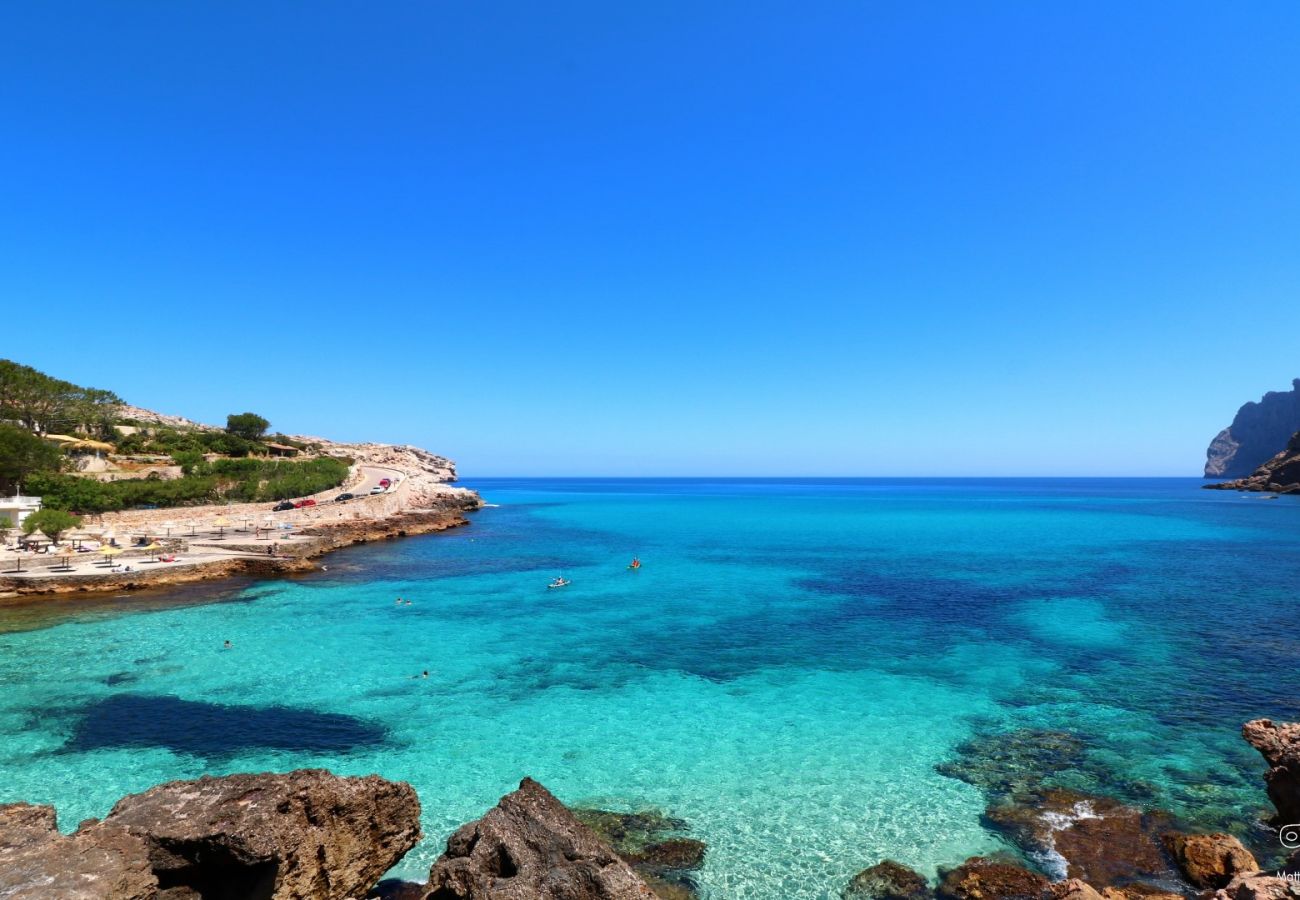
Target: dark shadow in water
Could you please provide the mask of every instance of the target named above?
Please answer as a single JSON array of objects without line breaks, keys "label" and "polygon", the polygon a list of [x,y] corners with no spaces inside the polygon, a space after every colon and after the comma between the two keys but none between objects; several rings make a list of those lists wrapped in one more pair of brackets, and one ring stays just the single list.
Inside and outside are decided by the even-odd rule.
[{"label": "dark shadow in water", "polygon": [[278,706],[228,705],[184,700],[176,697],[133,694],[117,694],[78,709],[80,716],[63,752],[78,752],[127,747],[163,747],[179,753],[208,757],[229,755],[245,751],[269,749],[308,752],[342,752],[384,744],[388,734],[382,726],[351,716]]}]

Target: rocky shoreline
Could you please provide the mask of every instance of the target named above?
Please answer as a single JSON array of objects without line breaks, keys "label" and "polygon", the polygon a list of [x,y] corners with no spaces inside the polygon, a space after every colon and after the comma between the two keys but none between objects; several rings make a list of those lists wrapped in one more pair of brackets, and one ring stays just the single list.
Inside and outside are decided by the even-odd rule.
[{"label": "rocky shoreline", "polygon": [[479,508],[478,499],[458,509],[409,510],[398,512],[383,518],[322,523],[306,527],[289,543],[281,544],[279,555],[266,555],[266,544],[225,543],[224,548],[234,551],[246,550],[247,554],[169,568],[139,569],[129,572],[83,575],[35,577],[0,576],[0,603],[27,602],[35,596],[133,591],[241,576],[271,577],[315,571],[321,567],[317,559],[342,547],[443,531],[470,524],[464,512]]},{"label": "rocky shoreline", "polygon": [[[301,900],[687,900],[698,895],[692,874],[705,860],[705,844],[687,835],[687,823],[656,812],[572,811],[528,777],[483,817],[456,830],[423,883],[380,880],[420,839],[420,800],[410,785],[374,776],[344,778],[319,769],[283,774],[238,775],[173,782],[121,799],[103,820],[87,820],[68,836],[57,831],[54,808],[20,803],[0,806],[0,897],[30,900]],[[1297,875],[1264,873],[1255,855],[1237,837],[1224,833],[1187,833],[1167,814],[1055,788],[992,805],[987,820],[1042,870],[1035,870],[1013,855],[971,858],[939,873],[937,885],[900,863],[886,859],[860,872],[840,893],[848,900],[1300,900]],[[1300,818],[1300,726],[1262,719],[1246,723],[1241,733],[1270,766],[1263,779],[1278,815],[1270,825],[1279,830]],[[1299,853],[1286,862],[1287,873],[1300,867]]]}]

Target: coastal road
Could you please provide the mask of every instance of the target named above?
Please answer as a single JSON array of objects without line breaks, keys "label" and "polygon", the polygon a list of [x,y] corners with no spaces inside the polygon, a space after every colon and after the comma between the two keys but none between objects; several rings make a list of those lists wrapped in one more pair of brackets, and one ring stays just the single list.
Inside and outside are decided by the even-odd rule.
[{"label": "coastal road", "polygon": [[404,475],[401,470],[392,468],[366,465],[359,467],[362,478],[355,486],[346,489],[357,496],[367,495],[375,487],[379,486],[379,482],[384,478],[389,478],[395,486]]}]

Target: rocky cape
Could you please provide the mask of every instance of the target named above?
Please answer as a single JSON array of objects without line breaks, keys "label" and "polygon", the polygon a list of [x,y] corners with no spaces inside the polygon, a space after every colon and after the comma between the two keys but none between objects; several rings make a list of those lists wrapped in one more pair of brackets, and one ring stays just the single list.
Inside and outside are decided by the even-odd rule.
[{"label": "rocky cape", "polygon": [[[103,820],[87,820],[68,836],[57,831],[54,808],[20,803],[0,806],[0,897],[28,900],[459,900],[688,900],[696,895],[690,873],[704,863],[705,845],[685,835],[686,823],[657,812],[625,813],[568,809],[538,783],[527,778],[483,817],[455,831],[424,883],[379,880],[420,838],[420,802],[411,786],[374,776],[343,778],[318,769],[284,774],[238,775],[168,783],[120,800]],[[849,900],[1300,900],[1298,881],[1262,872],[1255,856],[1233,835],[1186,833],[1160,812],[1138,810],[1112,800],[1047,788],[1031,803],[1019,792],[990,808],[986,819],[1026,854],[971,858],[939,873],[937,885],[900,863],[887,859],[861,872],[841,892]],[[1300,815],[1300,726],[1261,719],[1245,724],[1243,734],[1270,766],[1264,779],[1282,824]],[[1039,861],[1041,872],[1024,861]]]},{"label": "rocky cape", "polygon": [[1215,437],[1208,448],[1204,474],[1206,478],[1241,479],[1249,476],[1275,456],[1300,429],[1300,378],[1292,381],[1292,390],[1288,392],[1268,392],[1259,402],[1248,402],[1239,409],[1231,424]]},{"label": "rocky cape", "polygon": [[1204,486],[1210,489],[1270,492],[1280,494],[1293,494],[1300,493],[1300,431],[1287,441],[1283,450],[1266,461],[1246,477]]}]

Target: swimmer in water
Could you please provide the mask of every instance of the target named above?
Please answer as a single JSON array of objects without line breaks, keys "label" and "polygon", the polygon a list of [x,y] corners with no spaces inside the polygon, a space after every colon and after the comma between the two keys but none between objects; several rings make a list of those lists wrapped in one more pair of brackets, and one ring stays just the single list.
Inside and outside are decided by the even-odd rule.
[{"label": "swimmer in water", "polygon": [[224,642],[223,649],[233,649],[233,645],[231,641],[227,640]]}]

